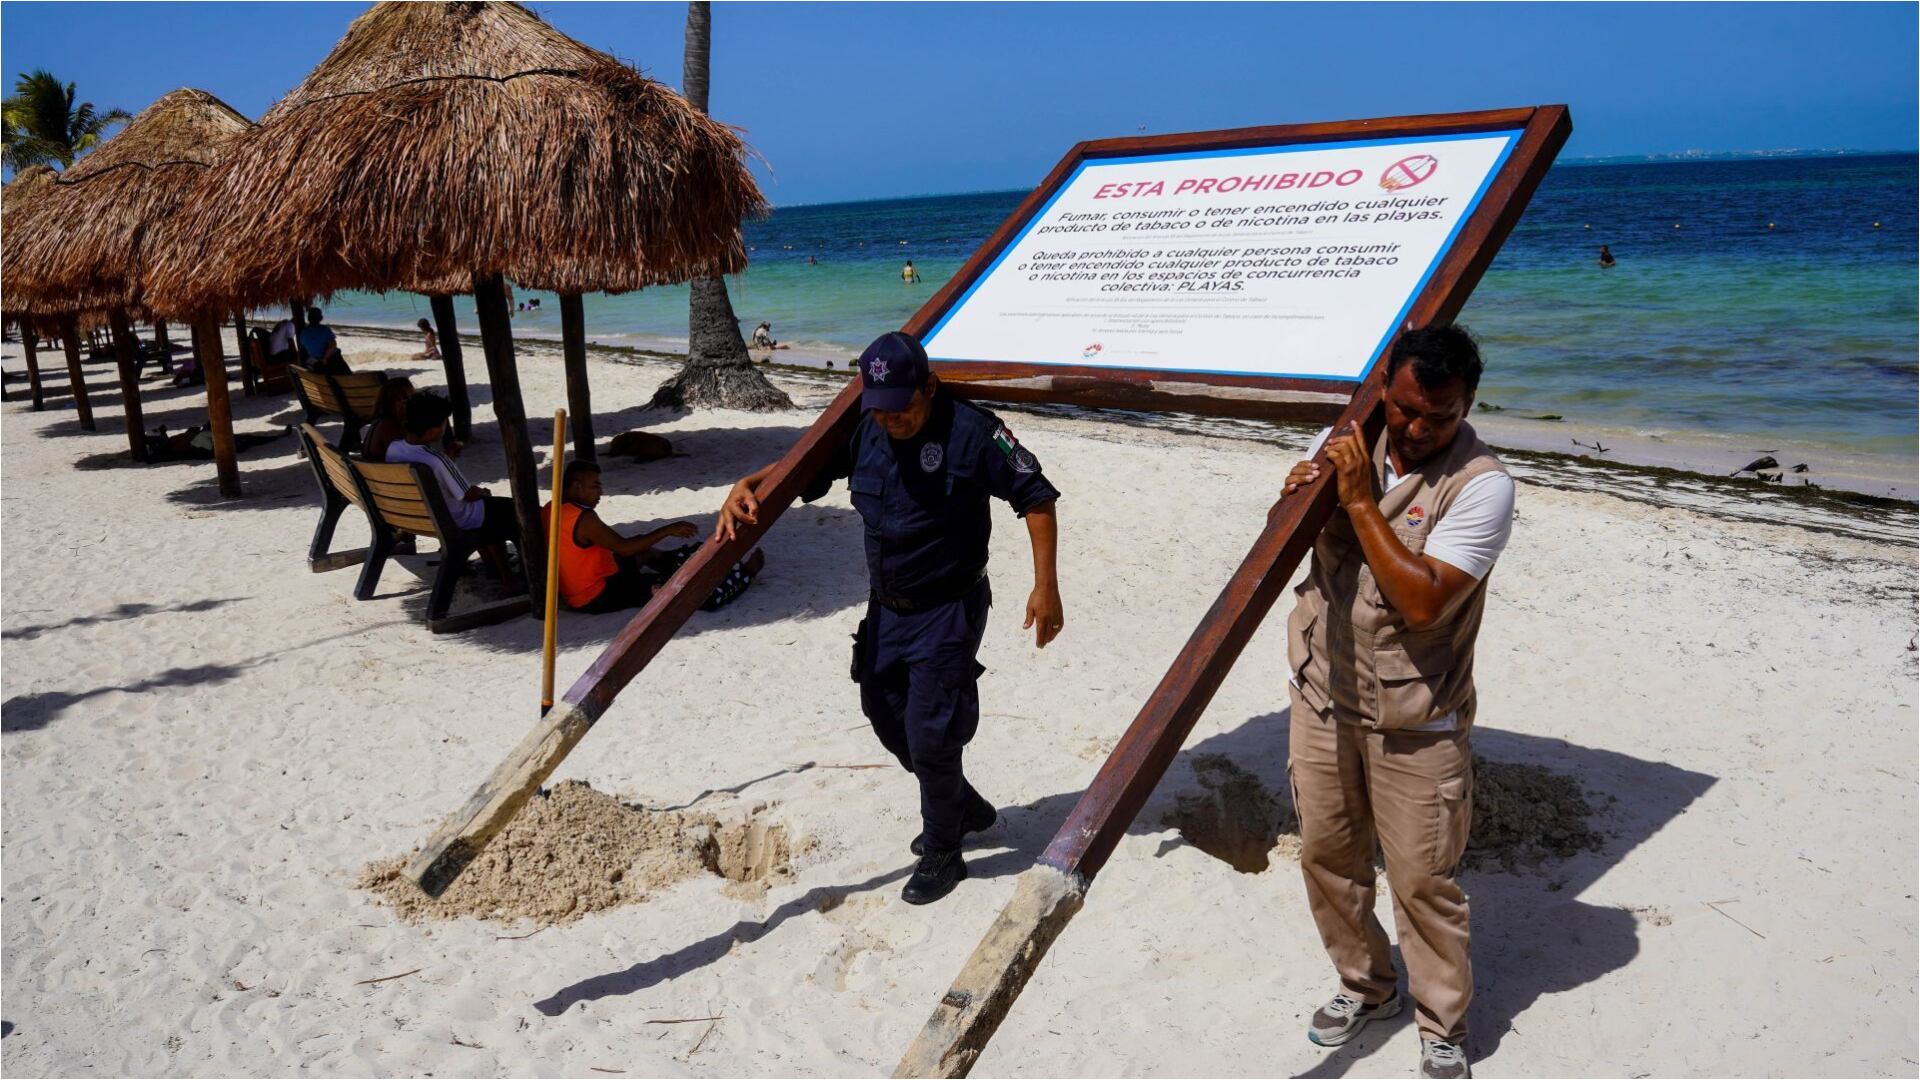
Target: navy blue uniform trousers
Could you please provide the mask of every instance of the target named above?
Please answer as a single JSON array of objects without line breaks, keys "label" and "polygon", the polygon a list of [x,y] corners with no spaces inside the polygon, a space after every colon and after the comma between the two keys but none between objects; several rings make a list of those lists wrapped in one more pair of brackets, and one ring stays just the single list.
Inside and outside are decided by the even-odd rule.
[{"label": "navy blue uniform trousers", "polygon": [[906,614],[871,603],[860,639],[858,671],[863,709],[880,741],[919,782],[926,849],[932,851],[956,850],[961,846],[963,814],[978,797],[963,774],[963,749],[977,730],[979,715],[977,680],[984,669],[976,660],[991,602],[990,585],[983,578],[965,597]]}]

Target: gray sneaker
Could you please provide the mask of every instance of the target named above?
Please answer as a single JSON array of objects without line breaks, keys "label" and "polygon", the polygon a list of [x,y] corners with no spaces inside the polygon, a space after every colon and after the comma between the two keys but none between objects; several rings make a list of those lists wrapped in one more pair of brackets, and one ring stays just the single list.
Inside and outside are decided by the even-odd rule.
[{"label": "gray sneaker", "polygon": [[1397,1016],[1402,1006],[1402,999],[1397,990],[1387,1001],[1374,1004],[1366,1004],[1344,993],[1338,993],[1312,1016],[1308,1035],[1311,1042],[1324,1047],[1334,1047],[1349,1041],[1370,1021]]},{"label": "gray sneaker", "polygon": [[1464,1049],[1461,1044],[1423,1038],[1419,1075],[1424,1078],[1434,1078],[1438,1080],[1459,1080],[1472,1076]]}]

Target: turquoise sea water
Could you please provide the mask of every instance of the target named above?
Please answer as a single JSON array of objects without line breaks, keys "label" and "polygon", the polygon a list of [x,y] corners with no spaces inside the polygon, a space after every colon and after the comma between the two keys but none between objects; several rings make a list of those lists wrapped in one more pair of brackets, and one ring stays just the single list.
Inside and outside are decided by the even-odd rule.
[{"label": "turquoise sea water", "polygon": [[[1920,259],[1916,251],[1917,157],[1906,155],[1560,166],[1553,169],[1460,318],[1480,336],[1489,366],[1480,397],[1516,412],[1551,412],[1581,422],[1664,436],[1692,432],[1778,438],[1878,456],[1915,456]],[[745,227],[753,264],[728,282],[744,329],[771,320],[776,337],[813,352],[844,356],[904,321],[1016,207],[1025,192],[1000,192],[783,208]],[[686,290],[682,287],[584,299],[590,339],[606,343],[670,344],[686,337]],[[428,313],[424,297],[342,293],[328,306],[332,321],[407,325]],[[516,332],[559,336],[557,298],[541,293],[543,310],[515,315]],[[1602,271],[1595,260],[1599,243],[1611,245],[1619,266]],[[899,267],[911,258],[925,282],[902,286]],[[455,306],[466,321],[472,305],[463,298]]]}]

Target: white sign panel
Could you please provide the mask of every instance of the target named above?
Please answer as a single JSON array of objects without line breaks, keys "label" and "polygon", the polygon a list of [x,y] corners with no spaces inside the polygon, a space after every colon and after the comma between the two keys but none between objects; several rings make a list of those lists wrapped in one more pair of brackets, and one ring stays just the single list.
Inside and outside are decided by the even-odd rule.
[{"label": "white sign panel", "polygon": [[1424,136],[1086,160],[925,338],[934,361],[1031,363],[1351,381],[1364,378],[1515,144],[1518,130],[1455,136]]}]

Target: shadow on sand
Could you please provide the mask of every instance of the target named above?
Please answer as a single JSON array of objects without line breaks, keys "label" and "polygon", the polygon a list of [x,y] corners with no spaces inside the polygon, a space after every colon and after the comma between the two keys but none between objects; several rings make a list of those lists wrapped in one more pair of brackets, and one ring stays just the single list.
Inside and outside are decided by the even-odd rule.
[{"label": "shadow on sand", "polygon": [[[1476,731],[1476,753],[1491,760],[1539,765],[1578,777],[1595,809],[1593,824],[1608,836],[1604,849],[1520,872],[1478,871],[1462,875],[1474,902],[1476,995],[1470,1022],[1476,1058],[1492,1052],[1520,1015],[1542,996],[1579,987],[1628,965],[1640,951],[1635,916],[1624,909],[1582,903],[1577,896],[1706,792],[1716,778],[1669,765],[1551,739],[1482,727]],[[816,887],[780,905],[763,920],[746,920],[677,950],[563,987],[534,1004],[544,1013],[556,1016],[578,1002],[634,993],[724,958],[735,943],[756,941],[798,916],[829,909],[845,896],[884,887],[905,877],[909,867],[851,885]],[[1222,755],[1259,779],[1266,790],[1285,798],[1288,745],[1288,711],[1259,715],[1183,750],[1130,829],[1136,836],[1161,834],[1178,797],[1203,791],[1194,774],[1195,760]],[[1004,849],[968,860],[974,877],[993,877],[1023,871],[1043,851],[1083,792],[1062,792],[1003,810],[999,822],[979,843]],[[1394,1021],[1373,1026],[1304,1075],[1330,1077],[1371,1070],[1361,1065],[1413,1014],[1409,1009]],[[1275,858],[1267,872],[1297,881],[1297,862]],[[803,765],[714,791],[735,791],[807,768]],[[1540,955],[1533,943],[1544,937],[1555,941],[1551,957]],[[1163,842],[1155,858],[1185,842]],[[1220,872],[1237,872],[1223,859]],[[1268,840],[1278,842],[1278,825]]]}]

